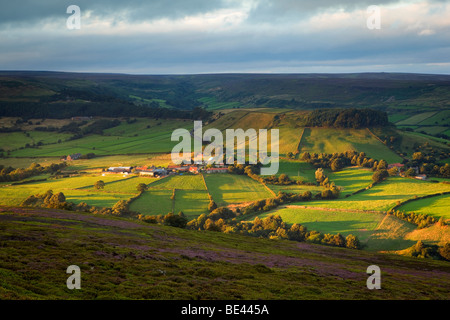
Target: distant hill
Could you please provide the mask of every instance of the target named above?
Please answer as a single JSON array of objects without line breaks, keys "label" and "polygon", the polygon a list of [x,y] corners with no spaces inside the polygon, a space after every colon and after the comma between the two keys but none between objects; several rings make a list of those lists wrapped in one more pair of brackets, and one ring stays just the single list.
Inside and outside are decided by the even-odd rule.
[{"label": "distant hill", "polygon": [[[409,110],[413,113],[419,108],[427,108],[435,111],[450,107],[450,76],[439,75],[390,73],[326,74],[216,74],[194,75],[141,75],[15,71],[0,71],[0,116],[49,117],[62,117],[83,115],[90,116],[110,109],[118,115],[120,108],[135,116],[163,116],[172,114],[165,109],[191,110],[196,107],[203,107],[210,110],[230,108],[268,107],[273,108],[304,109],[331,108],[337,107],[378,108],[388,112]],[[130,111],[132,106],[143,107]],[[159,112],[149,112],[149,108]]]}]

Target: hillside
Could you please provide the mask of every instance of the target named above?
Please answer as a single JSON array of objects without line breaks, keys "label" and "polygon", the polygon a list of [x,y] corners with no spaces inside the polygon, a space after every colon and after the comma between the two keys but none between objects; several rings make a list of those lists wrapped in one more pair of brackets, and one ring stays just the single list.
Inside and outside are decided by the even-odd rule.
[{"label": "hillside", "polygon": [[[0,215],[0,299],[212,299],[441,299],[448,299],[450,283],[450,265],[445,262],[371,253],[362,251],[286,241],[262,239],[214,232],[185,230],[177,228],[146,224],[135,220],[46,209],[31,209],[1,207]],[[367,275],[366,270],[369,265],[378,265],[382,272],[382,290],[367,290],[366,285]],[[78,265],[81,269],[81,290],[67,290],[66,285],[67,275],[66,270],[69,265]]]},{"label": "hillside", "polygon": [[[159,108],[159,114],[170,116],[164,109],[171,108],[190,110],[195,107],[201,106],[211,110],[232,108],[266,107],[275,108],[309,109],[337,107],[361,107],[382,108],[394,113],[400,111],[409,114],[416,112],[418,108],[427,107],[437,111],[443,108],[450,108],[450,76],[436,75],[381,73],[339,74],[217,74],[195,75],[137,75],[48,72],[2,71],[0,75],[0,104],[3,108],[0,115],[5,116],[42,117],[66,117],[84,115],[98,115],[98,107],[106,104],[118,114],[122,108],[132,105]],[[134,116],[148,112],[144,109],[126,110]],[[59,111],[52,110],[52,106],[59,107]],[[40,110],[36,109],[36,104],[41,104]]]}]

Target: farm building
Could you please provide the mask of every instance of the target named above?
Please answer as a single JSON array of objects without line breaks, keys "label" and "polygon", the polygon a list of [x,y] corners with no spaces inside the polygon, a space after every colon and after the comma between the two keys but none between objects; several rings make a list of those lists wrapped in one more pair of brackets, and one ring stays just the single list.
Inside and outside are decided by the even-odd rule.
[{"label": "farm building", "polygon": [[76,154],[68,155],[65,160],[68,161],[77,160],[81,158],[82,154],[80,153],[74,153]]},{"label": "farm building", "polygon": [[400,169],[404,167],[404,164],[398,163],[393,163],[388,165],[388,169],[390,169],[396,167],[400,170]]},{"label": "farm building", "polygon": [[118,173],[130,173],[132,168],[133,167],[110,167],[106,170],[109,172]]},{"label": "farm building", "polygon": [[158,168],[159,169],[142,170],[138,173],[142,176],[153,176],[151,177],[162,176],[167,175],[167,173],[166,169],[162,169]]},{"label": "farm building", "polygon": [[199,171],[199,167],[195,166],[190,166],[189,168],[189,172],[194,173],[198,173]]},{"label": "farm building", "polygon": [[177,166],[169,165],[167,169],[169,170],[167,171],[177,172],[175,171],[185,172],[189,170],[190,166]]}]

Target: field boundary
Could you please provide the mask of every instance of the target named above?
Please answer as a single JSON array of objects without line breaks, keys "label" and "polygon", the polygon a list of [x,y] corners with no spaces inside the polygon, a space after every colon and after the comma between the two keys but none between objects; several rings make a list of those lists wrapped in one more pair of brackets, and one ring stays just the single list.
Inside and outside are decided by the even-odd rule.
[{"label": "field boundary", "polygon": [[277,196],[275,192],[266,185],[263,181],[257,180],[259,182],[275,197]]},{"label": "field boundary", "polygon": [[212,199],[212,195],[210,193],[208,189],[208,187],[206,183],[205,177],[204,177],[203,173],[200,173],[201,176],[205,186],[206,191],[210,198]]},{"label": "field boundary", "polygon": [[393,207],[390,210],[390,211],[397,210],[402,206],[408,203],[413,202],[419,200],[435,197],[440,196],[446,195],[450,194],[450,191],[445,191],[447,192],[442,192],[428,195],[422,196],[415,198],[411,198],[403,201],[399,204],[397,204]]},{"label": "field boundary", "polygon": [[333,208],[316,207],[297,205],[287,205],[280,207],[283,208],[294,208],[312,210],[331,211],[351,212],[360,213],[371,213],[387,215],[387,211],[366,210],[349,209]]},{"label": "field boundary", "polygon": [[[367,127],[366,128],[366,129],[369,133],[370,134],[384,145],[388,148],[388,146],[375,134]],[[396,154],[396,155],[400,157],[404,160],[408,160],[407,158],[398,153],[395,149],[390,149],[389,147],[389,151],[390,150]]]},{"label": "field boundary", "polygon": [[301,133],[298,144],[297,143],[297,147],[295,151],[296,151],[300,152],[300,148],[303,136],[306,129],[309,129],[309,127],[304,128],[306,127],[304,127]]}]

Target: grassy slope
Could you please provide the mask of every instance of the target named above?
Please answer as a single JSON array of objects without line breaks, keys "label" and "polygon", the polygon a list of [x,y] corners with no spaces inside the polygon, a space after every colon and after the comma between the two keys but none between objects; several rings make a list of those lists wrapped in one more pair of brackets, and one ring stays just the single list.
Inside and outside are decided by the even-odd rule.
[{"label": "grassy slope", "polygon": [[450,204],[450,195],[442,195],[444,196],[439,196],[413,201],[399,207],[399,211],[400,210],[407,212],[414,212],[420,214],[425,214],[437,217],[443,217],[446,219],[450,219],[450,214],[449,210]]},{"label": "grassy slope", "polygon": [[[344,209],[367,210],[387,211],[395,205],[399,201],[400,201],[412,198],[416,195],[419,196],[437,193],[450,190],[450,185],[439,183],[429,183],[429,182],[397,177],[391,177],[386,181],[379,184],[368,190],[350,197],[348,198],[341,198],[330,201],[321,200],[308,203],[306,204],[310,207],[322,207]],[[299,204],[304,205],[304,203]]]},{"label": "grassy slope", "polygon": [[[448,299],[450,283],[450,267],[448,263],[315,245],[285,241],[278,241],[218,233],[193,231],[150,225],[140,222],[110,217],[50,210],[2,209],[0,216],[0,299],[241,299]],[[382,290],[368,290],[366,286],[366,268],[374,263],[382,269]],[[82,290],[67,290],[66,285],[68,265],[77,265],[81,267]]]},{"label": "grassy slope", "polygon": [[396,154],[371,135],[370,135],[368,131],[363,129],[346,129],[320,128],[309,128],[305,130],[300,148],[300,152],[319,153],[327,153],[344,152],[348,150],[355,150],[361,152],[365,152],[368,156],[378,160],[383,159],[390,163],[399,162],[403,159]]},{"label": "grassy slope", "polygon": [[233,175],[229,174],[205,174],[205,179],[209,192],[218,206],[221,206],[230,204],[269,198],[274,196],[260,183],[246,176]]}]

